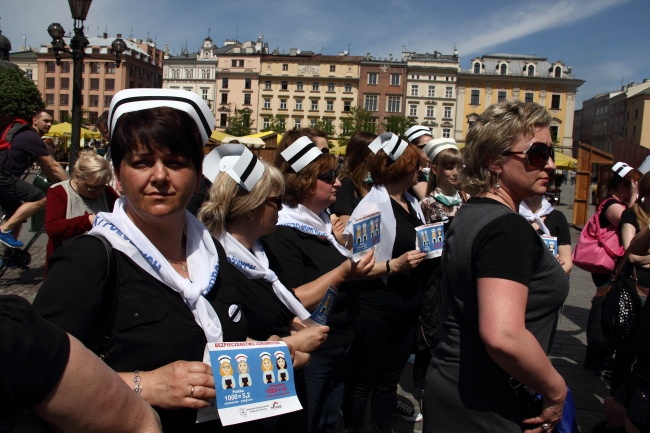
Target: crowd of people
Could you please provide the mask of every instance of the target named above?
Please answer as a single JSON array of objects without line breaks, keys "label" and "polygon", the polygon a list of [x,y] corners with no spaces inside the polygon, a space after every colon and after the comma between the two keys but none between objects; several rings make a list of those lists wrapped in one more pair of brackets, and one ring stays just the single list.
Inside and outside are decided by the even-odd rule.
[{"label": "crowd of people", "polygon": [[[435,138],[428,127],[417,125],[405,130],[405,139],[391,133],[358,132],[350,138],[343,164],[327,149],[327,135],[310,127],[285,132],[273,162],[264,162],[238,142],[219,146],[203,161],[214,118],[204,100],[190,92],[168,89],[131,89],[118,92],[97,127],[109,144],[103,157],[92,150],[82,151],[70,177],[54,163],[36,129],[24,129],[4,154],[0,179],[0,199],[13,215],[1,227],[0,241],[9,247],[21,247],[16,235],[21,222],[45,205],[48,240],[45,278],[31,307],[13,298],[0,298],[0,325],[8,321],[30,343],[21,357],[6,361],[12,343],[0,336],[0,358],[9,366],[35,355],[52,370],[27,381],[37,392],[13,389],[17,379],[3,375],[0,393],[5,419],[18,424],[30,412],[64,430],[111,431],[112,412],[97,427],[81,416],[70,416],[55,404],[64,394],[73,408],[91,389],[70,397],[66,375],[73,362],[86,375],[99,364],[112,393],[122,404],[124,419],[137,418],[132,431],[335,432],[363,432],[368,411],[373,432],[392,432],[394,416],[423,424],[424,432],[550,432],[561,421],[567,393],[566,382],[547,358],[567,293],[572,265],[570,233],[566,218],[544,197],[555,170],[550,114],[535,102],[503,101],[491,106],[475,120],[462,150],[449,138]],[[291,375],[302,410],[224,427],[218,419],[197,423],[197,410],[210,407],[220,385],[206,361],[206,345],[219,342],[283,341],[289,349],[294,370]],[[623,245],[637,248],[629,260],[644,283],[649,260],[650,178],[626,167],[612,175],[611,198],[601,223],[619,226]],[[611,351],[591,347],[586,362],[600,370],[614,367],[613,388],[629,393],[629,376],[648,380],[647,367],[634,360],[647,360],[647,342]],[[381,234],[380,246],[355,257],[354,223],[376,212],[382,217],[370,231]],[[420,406],[413,409],[397,398],[398,383],[410,355],[414,354],[413,378]],[[44,197],[19,176],[35,159],[55,183]],[[425,225],[436,225],[443,253],[432,255],[419,249],[418,233]],[[625,417],[626,398],[616,398],[607,406],[630,431],[647,428],[638,417]],[[309,317],[332,289],[337,295],[326,325],[314,326]],[[596,286],[604,284],[607,276],[593,275]],[[101,356],[103,362],[86,360],[95,356],[82,346]],[[100,391],[99,405],[112,396]]]}]

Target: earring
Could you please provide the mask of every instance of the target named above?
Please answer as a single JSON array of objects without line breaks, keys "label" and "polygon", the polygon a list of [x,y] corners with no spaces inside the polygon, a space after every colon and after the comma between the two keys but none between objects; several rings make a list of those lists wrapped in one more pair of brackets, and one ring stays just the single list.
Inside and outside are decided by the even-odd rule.
[{"label": "earring", "polygon": [[501,185],[500,186],[499,180],[500,172],[497,172],[497,177],[495,185],[495,189],[500,189]]}]

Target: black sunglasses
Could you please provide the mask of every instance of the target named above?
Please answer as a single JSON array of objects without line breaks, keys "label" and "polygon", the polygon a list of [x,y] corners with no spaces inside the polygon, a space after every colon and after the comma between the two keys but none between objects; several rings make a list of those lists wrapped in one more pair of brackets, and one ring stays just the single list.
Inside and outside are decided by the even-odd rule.
[{"label": "black sunglasses", "polygon": [[281,196],[271,196],[273,197],[269,197],[264,201],[267,202],[274,203],[278,209],[279,211],[282,207],[283,197]]},{"label": "black sunglasses", "polygon": [[327,183],[332,185],[336,182],[337,176],[337,172],[336,170],[332,170],[325,173],[318,175],[317,178]]},{"label": "black sunglasses", "polygon": [[547,165],[549,158],[554,161],[554,145],[549,146],[545,143],[541,142],[532,142],[525,151],[509,151],[504,153],[503,155],[524,154],[529,164],[534,167],[543,168]]}]

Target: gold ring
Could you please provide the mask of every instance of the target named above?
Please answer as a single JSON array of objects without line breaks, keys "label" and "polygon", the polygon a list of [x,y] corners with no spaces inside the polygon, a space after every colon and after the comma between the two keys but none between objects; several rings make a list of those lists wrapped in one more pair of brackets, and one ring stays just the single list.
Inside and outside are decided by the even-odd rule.
[{"label": "gold ring", "polygon": [[191,387],[191,392],[189,397],[192,398],[193,398],[194,388],[194,386]]},{"label": "gold ring", "polygon": [[543,423],[540,427],[543,432],[548,432],[551,428],[550,424],[547,423]]}]

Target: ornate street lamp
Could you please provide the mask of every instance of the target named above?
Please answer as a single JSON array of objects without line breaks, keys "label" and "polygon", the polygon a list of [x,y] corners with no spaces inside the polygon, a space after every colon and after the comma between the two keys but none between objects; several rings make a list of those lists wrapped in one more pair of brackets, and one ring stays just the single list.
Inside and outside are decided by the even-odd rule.
[{"label": "ornate street lamp", "polygon": [[[83,23],[86,19],[92,0],[68,0],[74,23],[74,35],[70,41],[69,48],[67,48],[64,40],[65,30],[59,23],[52,23],[47,30],[52,39],[52,46],[57,65],[60,63],[63,52],[71,55],[73,62],[72,117],[72,125],[69,160],[69,169],[71,174],[80,148],[81,131],[82,97],[82,79],[83,61],[86,56],[85,49],[90,44],[84,33]],[[124,39],[118,38],[113,41],[111,46],[116,55],[116,67],[120,66],[122,53],[127,49]]]}]

